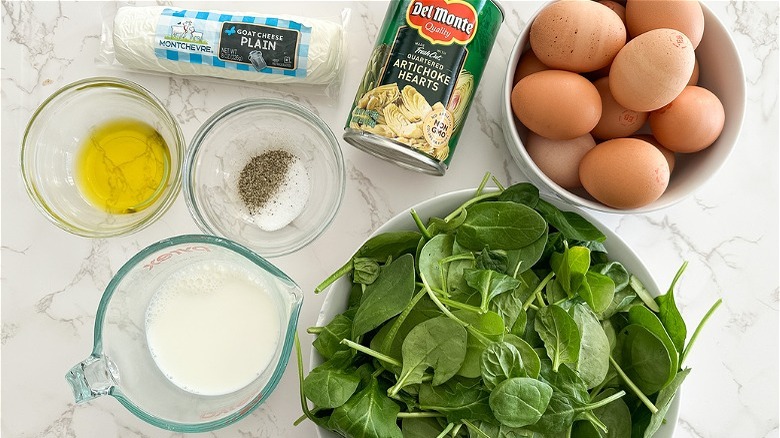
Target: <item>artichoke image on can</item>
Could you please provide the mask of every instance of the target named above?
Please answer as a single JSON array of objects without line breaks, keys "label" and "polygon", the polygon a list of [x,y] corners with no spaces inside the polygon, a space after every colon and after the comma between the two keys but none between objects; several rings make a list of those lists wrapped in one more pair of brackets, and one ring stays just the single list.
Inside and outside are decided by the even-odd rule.
[{"label": "artichoke image on can", "polygon": [[451,161],[475,92],[503,18],[503,11],[496,0],[398,0],[391,1],[345,126],[344,140],[357,148],[407,168],[435,175],[444,175]]}]

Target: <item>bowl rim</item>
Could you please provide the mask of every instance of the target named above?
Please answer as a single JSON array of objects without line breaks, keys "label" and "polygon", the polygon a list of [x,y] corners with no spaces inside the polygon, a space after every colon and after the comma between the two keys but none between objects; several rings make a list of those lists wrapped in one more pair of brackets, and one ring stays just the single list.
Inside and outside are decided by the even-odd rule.
[{"label": "bowl rim", "polygon": [[[22,138],[19,158],[20,170],[26,191],[33,204],[44,216],[47,220],[65,231],[78,236],[92,238],[105,238],[133,234],[149,226],[166,213],[178,196],[181,186],[181,178],[186,142],[179,123],[159,98],[138,83],[122,78],[103,76],[95,76],[72,82],[61,87],[45,99],[34,111],[27,124]],[[122,227],[106,231],[98,231],[73,225],[68,219],[54,212],[40,193],[39,188],[31,174],[32,163],[26,164],[28,154],[32,154],[37,149],[37,143],[31,144],[29,138],[33,128],[39,120],[41,113],[67,94],[91,87],[112,87],[128,90],[149,104],[164,116],[163,123],[172,129],[175,139],[174,145],[168,145],[168,149],[174,149],[178,152],[179,160],[171,162],[170,186],[162,192],[161,198],[162,202],[154,209],[147,210],[150,214],[144,216],[138,221]]]},{"label": "bowl rim", "polygon": [[[191,216],[198,227],[202,232],[235,240],[268,258],[278,257],[292,253],[306,246],[320,236],[332,223],[343,201],[346,183],[346,174],[343,154],[336,137],[328,125],[317,115],[309,109],[298,103],[278,98],[263,97],[243,99],[226,105],[214,113],[202,124],[194,135],[186,154],[183,167],[183,189],[185,201]],[[228,235],[209,221],[203,211],[194,190],[196,186],[195,175],[198,168],[198,158],[205,139],[214,128],[231,116],[246,111],[266,110],[274,109],[301,117],[307,121],[327,139],[327,150],[333,155],[336,165],[335,181],[337,185],[335,201],[318,227],[305,233],[300,233],[300,238],[287,247],[274,249],[262,248]]]},{"label": "bowl rim", "polygon": [[[590,222],[605,234],[606,238],[605,243],[608,247],[614,245],[620,246],[628,258],[633,258],[638,264],[637,269],[632,268],[631,273],[637,275],[650,293],[655,297],[664,292],[659,287],[654,277],[637,253],[625,243],[618,233],[604,224],[592,215],[590,211],[546,193],[540,193],[540,198],[552,203],[565,211],[571,211],[577,213]],[[432,205],[450,202],[457,200],[465,201],[477,190],[473,188],[467,188],[442,193],[405,208],[382,224],[360,243],[359,248],[364,242],[380,233],[397,230],[405,220],[409,229],[414,229],[414,221],[410,214],[412,210],[426,214]],[[327,294],[318,313],[314,326],[326,326],[333,317],[331,308],[339,305],[341,299],[345,304],[349,294],[346,276],[340,278],[326,289]],[[676,428],[680,413],[680,406],[683,390],[682,386],[677,392],[675,399],[667,413],[667,421],[664,427],[671,428],[669,436],[673,435]],[[323,359],[311,343],[309,350],[308,372],[323,363]],[[317,438],[330,438],[334,436],[321,427],[316,427],[316,434]],[[497,188],[486,188],[485,191],[495,191]]]},{"label": "bowl rim", "polygon": [[532,14],[516,38],[512,47],[505,72],[500,107],[504,137],[511,156],[524,175],[532,174],[533,178],[543,183],[541,189],[555,197],[581,207],[604,213],[620,214],[650,213],[670,207],[688,198],[710,182],[723,167],[733,153],[742,131],[747,100],[743,62],[732,35],[720,19],[707,5],[700,1],[705,22],[715,24],[718,29],[727,35],[728,45],[721,48],[736,57],[736,62],[731,67],[743,80],[733,84],[741,97],[735,106],[738,110],[736,119],[731,118],[736,134],[731,145],[723,158],[710,170],[710,174],[689,192],[664,202],[658,202],[661,198],[647,205],[631,209],[617,209],[576,194],[554,182],[538,168],[528,153],[518,133],[515,117],[511,105],[511,94],[514,74],[525,45],[529,43],[529,34],[532,23],[545,7],[560,0],[552,0],[543,3]]}]

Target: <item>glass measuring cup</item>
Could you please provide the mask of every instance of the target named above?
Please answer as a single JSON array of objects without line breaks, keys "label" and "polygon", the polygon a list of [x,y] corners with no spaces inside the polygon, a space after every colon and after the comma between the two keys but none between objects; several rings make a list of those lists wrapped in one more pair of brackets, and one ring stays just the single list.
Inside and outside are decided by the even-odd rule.
[{"label": "glass measuring cup", "polygon": [[[228,425],[247,415],[270,395],[280,379],[288,361],[303,297],[301,289],[280,270],[253,252],[227,239],[203,235],[183,235],[160,241],[139,252],[122,267],[108,285],[103,295],[96,314],[93,351],[89,357],[72,368],[66,375],[67,381],[71,384],[76,402],[81,403],[103,395],[111,395],[135,415],[149,423],[165,429],[182,432],[204,432]],[[147,309],[156,292],[173,276],[201,263],[228,266],[250,272],[260,282],[275,306],[279,327],[279,338],[268,366],[261,370],[253,381],[240,389],[221,395],[204,395],[185,390],[175,384],[160,370],[149,348],[146,330]]]}]

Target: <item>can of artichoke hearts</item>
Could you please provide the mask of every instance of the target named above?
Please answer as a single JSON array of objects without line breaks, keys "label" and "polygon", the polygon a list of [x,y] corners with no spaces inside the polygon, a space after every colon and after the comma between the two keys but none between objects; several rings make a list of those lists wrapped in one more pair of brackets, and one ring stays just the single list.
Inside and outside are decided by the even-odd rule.
[{"label": "can of artichoke hearts", "polygon": [[503,11],[496,0],[397,0],[391,1],[351,109],[345,128],[344,139],[357,148],[407,168],[435,175],[444,175],[451,160],[473,97],[503,19]]}]

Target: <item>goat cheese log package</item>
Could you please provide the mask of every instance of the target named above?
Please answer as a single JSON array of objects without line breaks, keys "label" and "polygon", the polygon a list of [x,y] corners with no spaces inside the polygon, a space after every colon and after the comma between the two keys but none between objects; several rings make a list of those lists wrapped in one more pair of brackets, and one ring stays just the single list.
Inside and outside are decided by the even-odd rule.
[{"label": "goat cheese log package", "polygon": [[342,22],[285,15],[265,15],[256,13],[194,10],[159,6],[141,7],[126,6],[118,9],[110,30],[104,31],[102,59],[112,65],[114,60],[129,68],[186,75],[208,76],[262,83],[285,83],[327,85],[335,82],[339,77],[344,55],[344,22],[347,14],[342,14]]}]

